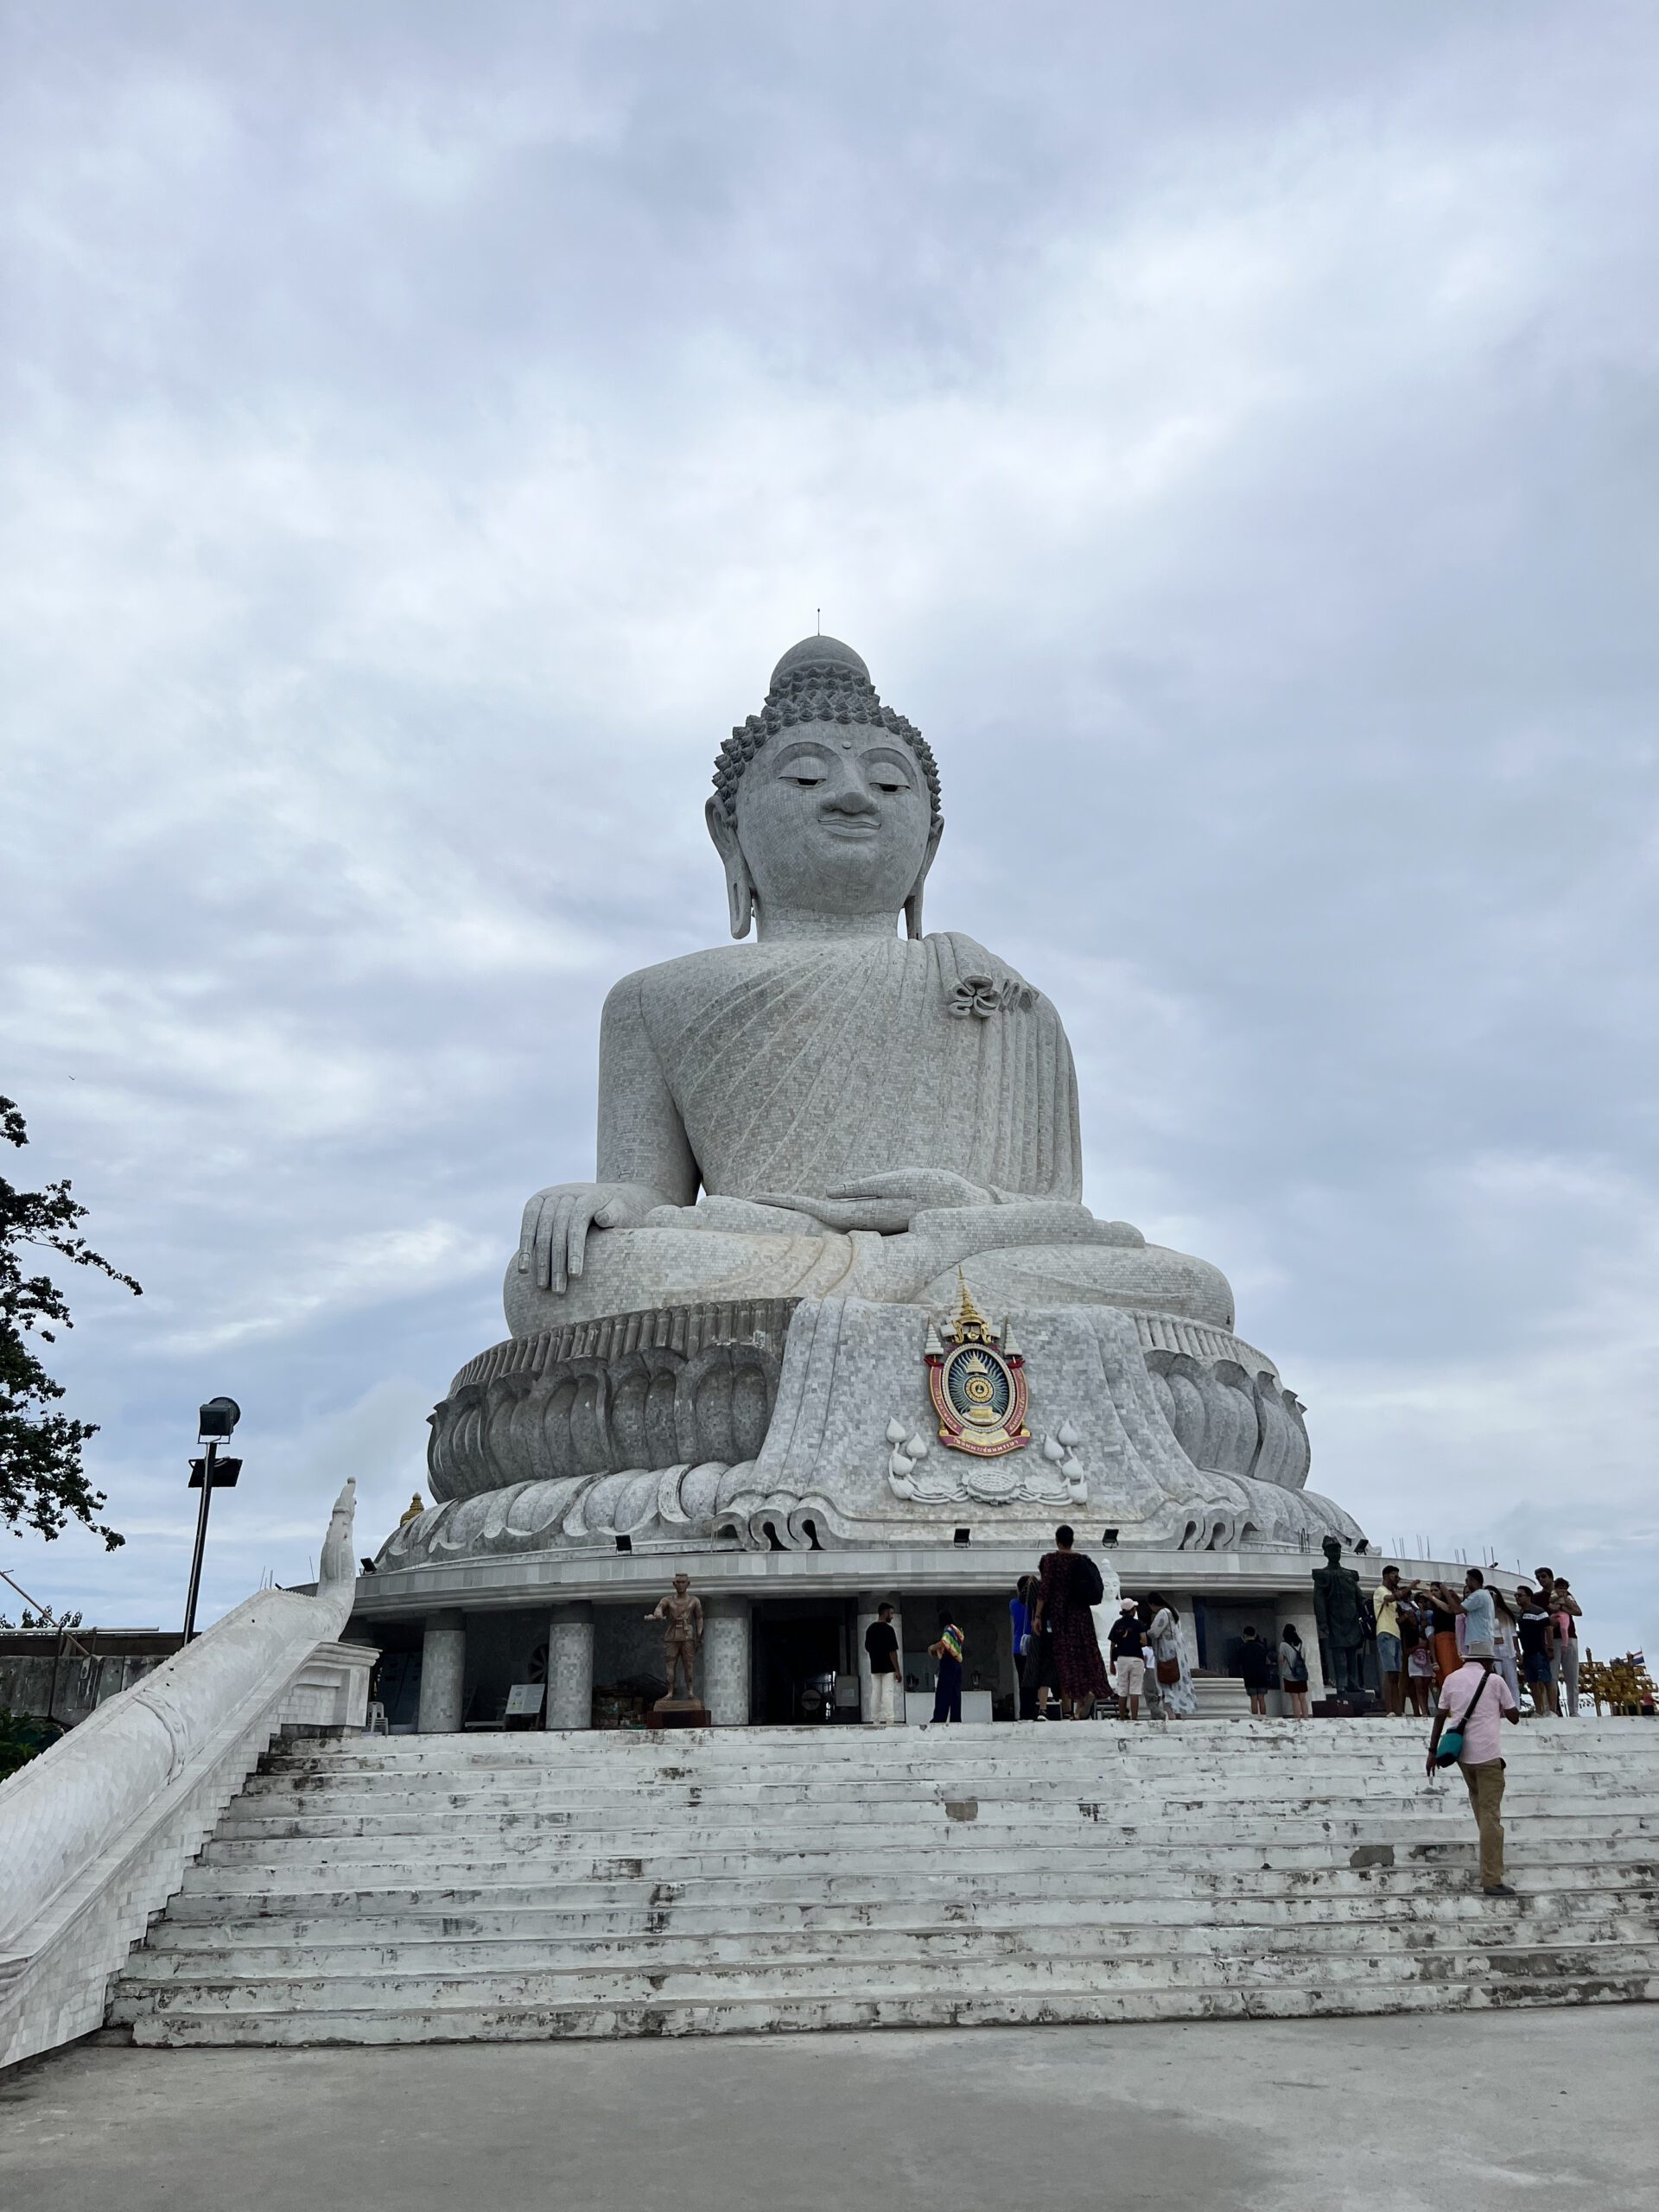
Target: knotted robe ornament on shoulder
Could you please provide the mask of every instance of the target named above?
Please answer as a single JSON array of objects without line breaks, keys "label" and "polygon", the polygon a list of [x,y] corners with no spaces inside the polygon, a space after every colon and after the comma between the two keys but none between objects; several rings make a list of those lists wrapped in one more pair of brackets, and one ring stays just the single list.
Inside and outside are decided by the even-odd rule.
[{"label": "knotted robe ornament on shoulder", "polygon": [[982,1458],[997,1457],[1023,1448],[1031,1440],[1025,1421],[1029,1399],[1023,1358],[1005,1323],[1001,1332],[987,1322],[976,1308],[963,1281],[957,1316],[941,1330],[930,1324],[924,1346],[931,1400],[939,1421],[938,1438],[945,1446]]}]

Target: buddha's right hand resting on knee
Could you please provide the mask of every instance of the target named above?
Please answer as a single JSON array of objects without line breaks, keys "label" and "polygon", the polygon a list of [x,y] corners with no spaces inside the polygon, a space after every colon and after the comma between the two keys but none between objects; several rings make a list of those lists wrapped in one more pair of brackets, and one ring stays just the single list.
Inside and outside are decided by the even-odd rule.
[{"label": "buddha's right hand resting on knee", "polygon": [[637,1228],[652,1209],[665,1203],[664,1195],[644,1184],[617,1182],[577,1182],[550,1186],[531,1196],[524,1211],[517,1265],[519,1273],[531,1273],[535,1287],[563,1294],[571,1279],[581,1276],[588,1229]]}]

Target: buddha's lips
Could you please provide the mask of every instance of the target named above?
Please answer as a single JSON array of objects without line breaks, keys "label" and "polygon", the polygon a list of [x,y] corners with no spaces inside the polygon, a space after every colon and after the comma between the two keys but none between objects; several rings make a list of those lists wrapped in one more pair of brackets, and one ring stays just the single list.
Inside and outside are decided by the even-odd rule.
[{"label": "buddha's lips", "polygon": [[880,836],[879,825],[869,822],[839,821],[825,820],[819,826],[826,835],[846,840],[866,842],[873,841]]}]

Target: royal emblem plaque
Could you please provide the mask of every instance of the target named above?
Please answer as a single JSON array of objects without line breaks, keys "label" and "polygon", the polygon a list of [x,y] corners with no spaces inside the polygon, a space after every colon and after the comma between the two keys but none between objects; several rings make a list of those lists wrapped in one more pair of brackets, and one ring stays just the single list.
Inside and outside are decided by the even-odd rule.
[{"label": "royal emblem plaque", "polygon": [[1005,1324],[1001,1332],[986,1321],[975,1306],[963,1283],[957,1316],[941,1329],[929,1324],[925,1349],[931,1400],[939,1421],[938,1440],[946,1446],[982,1458],[994,1458],[1024,1447],[1031,1440],[1025,1423],[1028,1398],[1023,1357]]}]

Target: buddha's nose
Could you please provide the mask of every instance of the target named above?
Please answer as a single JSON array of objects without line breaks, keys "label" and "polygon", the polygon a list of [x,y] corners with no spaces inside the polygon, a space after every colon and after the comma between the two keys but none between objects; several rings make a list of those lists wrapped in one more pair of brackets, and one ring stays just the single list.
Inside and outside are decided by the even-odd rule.
[{"label": "buddha's nose", "polygon": [[839,772],[832,775],[830,785],[821,801],[821,809],[824,813],[854,817],[879,815],[879,809],[874,797],[852,764],[844,762],[839,765]]}]

